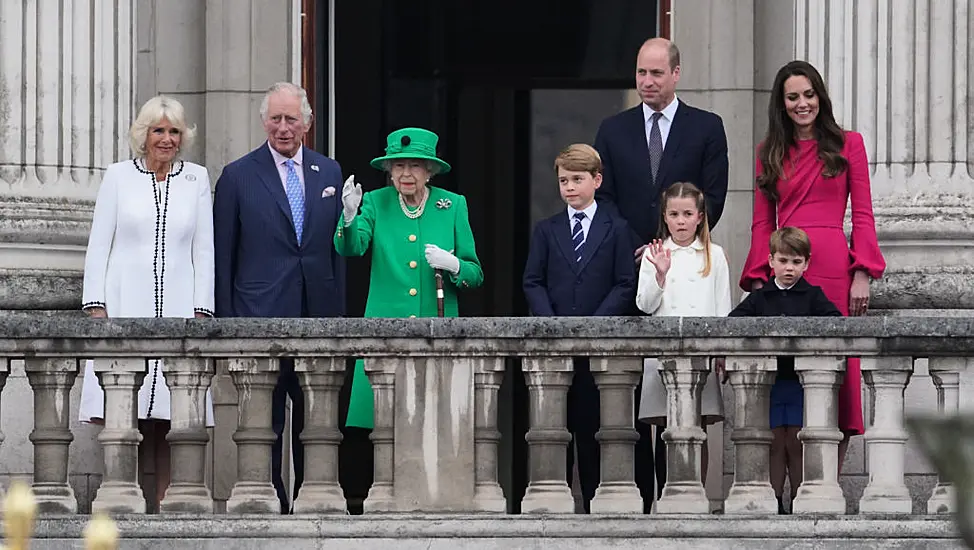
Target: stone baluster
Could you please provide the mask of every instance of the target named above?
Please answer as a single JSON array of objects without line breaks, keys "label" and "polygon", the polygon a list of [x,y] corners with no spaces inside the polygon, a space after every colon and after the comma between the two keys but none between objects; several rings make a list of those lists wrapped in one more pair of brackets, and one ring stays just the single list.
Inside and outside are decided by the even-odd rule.
[{"label": "stone baluster", "polygon": [[872,418],[864,437],[868,459],[869,480],[860,502],[860,513],[912,514],[912,500],[905,482],[905,457],[908,435],[903,425],[904,409],[904,392],[913,371],[913,357],[864,357],[861,361],[862,376],[869,390]]},{"label": "stone baluster", "polygon": [[[959,391],[960,375],[967,367],[967,359],[963,357],[930,357],[928,365],[929,373],[937,391],[938,411],[941,416],[952,416],[957,414],[959,409]],[[928,514],[950,514],[956,511],[955,489],[953,483],[940,475],[937,483],[928,502]]]},{"label": "stone baluster", "polygon": [[271,480],[271,450],[276,437],[272,428],[272,395],[279,373],[279,360],[275,358],[233,358],[228,360],[228,368],[238,392],[238,427],[232,438],[237,446],[237,469],[238,477],[227,503],[227,512],[234,514],[280,514],[280,503]]},{"label": "stone baluster", "polygon": [[206,393],[214,374],[213,360],[205,358],[172,358],[163,361],[165,379],[171,395],[171,427],[166,439],[171,445],[171,482],[159,509],[165,513],[213,514],[213,500],[205,481],[205,452],[209,437],[206,425]]},{"label": "stone baluster", "polygon": [[675,358],[661,358],[659,367],[667,394],[667,427],[662,436],[667,446],[667,479],[657,506],[657,512],[661,514],[709,514],[709,500],[701,481],[702,469],[702,446],[706,441],[706,433],[700,425],[701,405],[701,393],[709,370],[708,357],[679,357]]},{"label": "stone baluster", "polygon": [[[3,401],[2,396],[3,389],[10,370],[10,360],[3,356],[0,360],[0,404],[1,406]],[[2,485],[0,485],[0,499],[3,499],[5,495]],[[4,440],[4,435],[2,431],[0,431],[0,444],[1,446]],[[2,418],[0,418],[0,425],[2,425]]]},{"label": "stone baluster", "polygon": [[567,445],[572,437],[567,429],[567,396],[573,374],[573,360],[569,357],[533,357],[525,359],[523,368],[530,395],[530,408],[529,429],[525,437],[529,447],[529,483],[521,505],[521,513],[574,513],[574,500],[566,479],[566,467]]},{"label": "stone baluster", "polygon": [[757,513],[776,514],[777,502],[769,480],[771,433],[769,423],[770,391],[776,377],[777,359],[773,356],[736,356],[726,358],[726,368],[734,395],[734,426],[731,437],[735,447],[734,480],[725,503],[724,510],[726,514],[753,514]]},{"label": "stone baluster", "polygon": [[816,357],[795,357],[795,367],[804,389],[804,426],[798,434],[803,446],[803,481],[793,502],[793,511],[797,514],[845,514],[846,504],[842,489],[838,483],[838,444],[843,439],[838,427],[838,391],[843,379],[846,362],[845,357],[820,356]]},{"label": "stone baluster", "polygon": [[374,466],[373,483],[363,504],[364,512],[385,512],[397,510],[394,487],[395,475],[395,385],[396,371],[402,359],[391,357],[383,357],[365,360],[365,368],[374,392],[374,427],[370,438],[373,443]]},{"label": "stone baluster", "polygon": [[338,426],[339,416],[338,394],[343,383],[345,368],[345,359],[340,357],[295,358],[295,372],[300,377],[305,396],[305,427],[300,436],[305,448],[305,461],[304,482],[294,503],[294,513],[345,513],[347,509],[343,491],[339,484],[339,445],[343,438]]},{"label": "stone baluster", "polygon": [[474,363],[475,439],[475,485],[474,506],[478,511],[504,513],[508,507],[498,479],[498,443],[501,437],[498,427],[498,393],[504,376],[504,358],[475,358]]},{"label": "stone baluster", "polygon": [[103,449],[105,466],[102,482],[92,503],[92,513],[101,512],[111,514],[145,514],[146,503],[140,482],[138,463],[139,447],[142,437],[138,429],[138,392],[148,371],[145,358],[112,358],[94,360],[94,369],[105,395],[105,424],[98,437]]},{"label": "stone baluster", "polygon": [[74,493],[68,482],[68,452],[73,436],[69,428],[70,420],[70,392],[78,372],[77,360],[73,358],[26,358],[25,363],[26,374],[34,395],[34,428],[29,437],[34,449],[34,476],[33,489],[40,513],[77,513],[77,503]]},{"label": "stone baluster", "polygon": [[643,360],[637,357],[591,359],[590,367],[599,390],[600,400],[600,429],[595,436],[600,445],[600,464],[601,480],[590,505],[592,513],[643,513],[643,501],[635,481],[635,445],[639,436],[634,427],[635,407],[634,391],[640,380],[643,368]]}]

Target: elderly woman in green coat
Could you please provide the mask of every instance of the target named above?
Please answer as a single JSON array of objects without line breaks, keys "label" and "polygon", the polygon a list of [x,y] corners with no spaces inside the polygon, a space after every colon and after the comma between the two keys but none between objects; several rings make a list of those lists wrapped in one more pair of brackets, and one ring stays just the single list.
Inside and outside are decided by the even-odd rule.
[{"label": "elderly woman in green coat", "polygon": [[[392,185],[363,194],[361,185],[354,182],[354,176],[347,179],[342,192],[343,214],[333,240],[337,251],[343,256],[361,256],[372,246],[372,265],[365,317],[409,318],[438,316],[435,271],[443,272],[444,317],[458,317],[457,290],[480,287],[484,275],[477,257],[465,197],[428,184],[432,176],[450,171],[450,165],[436,156],[437,135],[423,128],[404,128],[391,133],[387,139],[386,155],[372,160],[370,165],[389,174]],[[373,425],[373,394],[361,360],[356,362],[346,426],[372,429]]]}]

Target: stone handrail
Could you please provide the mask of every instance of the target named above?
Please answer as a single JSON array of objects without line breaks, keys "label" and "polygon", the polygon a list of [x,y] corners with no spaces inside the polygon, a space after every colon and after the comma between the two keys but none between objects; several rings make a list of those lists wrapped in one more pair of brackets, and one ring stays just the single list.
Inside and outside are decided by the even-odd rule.
[{"label": "stone handrail", "polygon": [[[572,512],[572,496],[565,481],[566,399],[572,376],[572,357],[588,355],[601,396],[602,482],[591,505],[593,512],[636,512],[643,509],[633,479],[634,395],[645,355],[661,358],[661,374],[668,391],[668,478],[658,509],[662,514],[708,513],[697,459],[706,436],[698,424],[700,390],[709,367],[708,356],[726,356],[734,402],[735,479],[725,504],[726,513],[775,513],[776,505],[768,480],[768,393],[774,378],[776,355],[793,355],[805,391],[804,480],[794,504],[797,514],[844,513],[845,501],[837,481],[837,388],[842,382],[845,355],[863,356],[863,378],[873,400],[874,418],[865,436],[872,473],[859,507],[865,513],[909,513],[911,503],[904,481],[903,393],[917,357],[928,357],[942,412],[957,411],[959,373],[974,350],[974,320],[959,318],[478,318],[444,319],[77,319],[12,314],[0,317],[0,359],[23,359],[35,398],[35,490],[41,513],[77,511],[65,470],[71,436],[65,411],[80,359],[93,358],[106,395],[106,424],[99,437],[105,449],[105,476],[92,507],[96,511],[144,513],[145,505],[137,477],[136,396],[150,358],[166,358],[164,372],[172,393],[172,484],[161,507],[165,512],[210,513],[214,507],[203,477],[203,448],[207,442],[202,403],[217,359],[226,359],[238,393],[238,479],[226,507],[230,513],[277,513],[280,505],[270,481],[271,397],[281,357],[293,357],[309,404],[303,439],[307,445],[306,482],[294,507],[297,513],[343,512],[346,504],[338,483],[337,452],[339,441],[337,398],[348,357],[365,357],[375,394],[374,483],[365,504],[366,511],[506,511],[506,501],[497,480],[497,393],[504,376],[503,358],[521,356],[530,396],[530,482],[522,504],[522,512]],[[930,499],[931,513],[953,510],[951,484],[941,480]],[[442,476],[457,489],[446,496],[437,480]],[[0,390],[9,365],[0,361]]]}]

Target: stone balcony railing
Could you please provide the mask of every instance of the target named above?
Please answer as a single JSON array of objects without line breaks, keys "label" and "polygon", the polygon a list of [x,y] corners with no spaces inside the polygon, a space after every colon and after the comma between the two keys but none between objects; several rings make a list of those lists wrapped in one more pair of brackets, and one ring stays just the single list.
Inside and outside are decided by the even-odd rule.
[{"label": "stone balcony railing", "polygon": [[[280,357],[293,357],[306,395],[304,484],[295,503],[296,514],[345,514],[346,504],[338,479],[339,416],[338,397],[348,357],[365,357],[375,396],[374,481],[364,505],[366,515],[398,512],[500,514],[509,508],[498,480],[498,393],[507,357],[521,357],[530,400],[528,487],[520,507],[523,514],[572,513],[575,509],[565,470],[567,392],[572,379],[572,357],[588,356],[601,396],[601,483],[591,507],[594,514],[630,514],[643,509],[634,480],[634,390],[641,376],[643,356],[661,357],[661,374],[668,390],[668,478],[657,508],[662,516],[708,514],[710,507],[700,479],[700,454],[706,435],[698,424],[700,390],[712,356],[725,356],[733,399],[734,480],[723,506],[725,515],[772,516],[778,508],[768,479],[770,432],[768,424],[769,393],[779,355],[792,355],[805,390],[804,479],[793,505],[797,515],[844,515],[847,505],[837,478],[838,444],[836,393],[843,377],[844,355],[859,355],[871,405],[865,438],[870,476],[859,506],[860,514],[911,514],[912,502],[904,480],[904,393],[916,358],[928,358],[941,412],[952,413],[959,407],[959,375],[974,352],[974,320],[953,318],[666,318],[584,318],[348,319],[94,320],[8,315],[0,319],[0,390],[11,360],[22,360],[34,395],[33,488],[42,514],[77,513],[77,502],[68,481],[70,392],[85,358],[93,358],[106,395],[106,423],[98,438],[104,449],[104,473],[91,509],[116,515],[145,513],[145,503],[138,477],[137,391],[146,373],[147,358],[163,358],[172,397],[172,483],[161,506],[164,513],[213,514],[214,503],[205,480],[205,391],[213,377],[215,360],[226,360],[238,393],[237,478],[226,506],[228,514],[279,514],[279,503],[271,482],[271,399]],[[953,511],[952,486],[941,480],[929,497],[929,514]]]}]

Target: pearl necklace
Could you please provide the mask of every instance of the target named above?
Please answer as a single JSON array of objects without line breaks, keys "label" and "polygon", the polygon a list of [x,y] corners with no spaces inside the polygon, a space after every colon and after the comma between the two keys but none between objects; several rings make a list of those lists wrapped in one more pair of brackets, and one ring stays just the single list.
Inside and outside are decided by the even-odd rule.
[{"label": "pearl necklace", "polygon": [[429,191],[427,187],[424,197],[416,211],[410,211],[405,202],[403,195],[399,192],[399,203],[404,214],[410,219],[417,219],[423,214],[429,195]]}]

